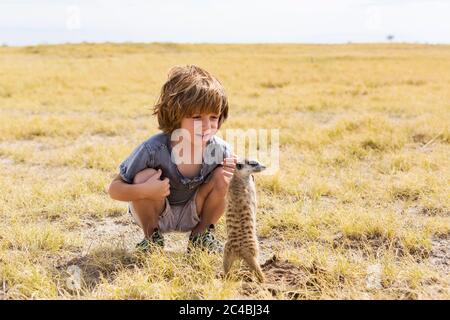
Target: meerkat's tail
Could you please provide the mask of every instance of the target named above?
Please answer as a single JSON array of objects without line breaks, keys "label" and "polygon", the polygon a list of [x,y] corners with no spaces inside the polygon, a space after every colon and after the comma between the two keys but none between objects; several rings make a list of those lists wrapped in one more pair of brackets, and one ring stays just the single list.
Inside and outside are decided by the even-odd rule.
[{"label": "meerkat's tail", "polygon": [[245,254],[242,258],[250,267],[255,273],[259,281],[262,283],[266,281],[266,279],[259,264],[258,265],[257,258],[254,256],[249,254]]},{"label": "meerkat's tail", "polygon": [[234,262],[237,258],[237,257],[230,249],[227,245],[227,243],[226,242],[224,250],[223,263],[224,272],[225,276],[227,276]]}]

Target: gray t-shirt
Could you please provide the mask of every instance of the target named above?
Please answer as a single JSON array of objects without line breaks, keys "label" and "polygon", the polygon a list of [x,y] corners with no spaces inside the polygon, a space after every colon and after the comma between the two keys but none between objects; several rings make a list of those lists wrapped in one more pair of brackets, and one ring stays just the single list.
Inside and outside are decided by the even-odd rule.
[{"label": "gray t-shirt", "polygon": [[221,164],[224,158],[231,156],[231,150],[229,145],[224,140],[214,135],[207,143],[207,148],[202,165],[199,175],[191,179],[183,176],[179,171],[176,164],[172,161],[171,154],[172,149],[170,141],[170,134],[158,133],[142,143],[120,164],[119,169],[121,178],[126,182],[131,184],[136,174],[141,171],[147,168],[162,169],[161,179],[168,177],[170,181],[170,194],[168,198],[170,205],[182,205],[192,198],[200,184],[207,180],[214,169]]}]

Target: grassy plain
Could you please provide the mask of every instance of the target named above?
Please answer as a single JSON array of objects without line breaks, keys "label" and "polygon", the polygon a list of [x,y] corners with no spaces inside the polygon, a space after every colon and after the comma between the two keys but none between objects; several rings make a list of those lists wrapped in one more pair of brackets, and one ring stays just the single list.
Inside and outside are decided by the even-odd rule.
[{"label": "grassy plain", "polygon": [[[273,298],[278,299],[450,299],[450,46],[385,44],[375,45],[197,45],[165,44],[86,44],[0,48],[0,299],[106,299],[181,299]],[[126,204],[109,199],[106,189],[122,160],[141,142],[157,132],[156,120],[150,114],[169,68],[177,64],[197,64],[217,76],[227,89],[231,106],[230,118],[222,128],[280,128],[280,171],[271,176],[257,176],[259,204],[258,227],[262,253],[261,260],[270,281],[260,286],[252,280],[244,266],[237,266],[235,275],[226,281],[220,277],[221,256],[199,253],[192,257],[185,254],[186,234],[168,235],[168,250],[139,256],[132,250],[142,235],[126,213]],[[81,286],[71,285],[72,265],[81,269]],[[225,239],[224,218],[218,226],[218,238]]]}]

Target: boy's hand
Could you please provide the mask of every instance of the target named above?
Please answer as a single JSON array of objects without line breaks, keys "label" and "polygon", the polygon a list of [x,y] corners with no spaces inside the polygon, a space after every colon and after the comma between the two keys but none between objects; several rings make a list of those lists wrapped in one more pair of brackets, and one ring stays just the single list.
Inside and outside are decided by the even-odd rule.
[{"label": "boy's hand", "polygon": [[144,192],[145,194],[145,198],[153,200],[162,200],[170,194],[170,185],[168,177],[160,181],[160,177],[162,173],[161,169],[158,169],[157,173],[150,177],[147,181],[143,183]]},{"label": "boy's hand", "polygon": [[225,182],[226,182],[228,186],[233,176],[236,166],[237,160],[237,156],[233,154],[231,157],[227,158],[225,158],[222,164],[223,166],[223,171]]}]

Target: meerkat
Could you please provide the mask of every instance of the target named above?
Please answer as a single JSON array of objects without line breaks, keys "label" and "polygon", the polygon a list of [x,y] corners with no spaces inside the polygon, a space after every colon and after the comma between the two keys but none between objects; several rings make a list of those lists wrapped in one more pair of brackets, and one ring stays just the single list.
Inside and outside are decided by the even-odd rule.
[{"label": "meerkat", "polygon": [[245,159],[237,162],[235,171],[232,179],[230,183],[227,199],[226,224],[227,234],[227,239],[224,250],[223,265],[225,275],[227,275],[236,259],[243,259],[256,274],[260,282],[265,282],[265,277],[258,262],[259,247],[256,232],[256,212],[257,206],[256,191],[253,173],[260,172],[266,168],[257,161]]}]

